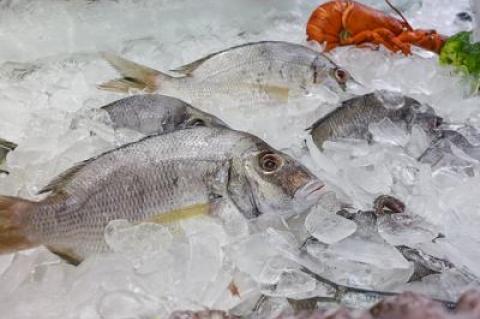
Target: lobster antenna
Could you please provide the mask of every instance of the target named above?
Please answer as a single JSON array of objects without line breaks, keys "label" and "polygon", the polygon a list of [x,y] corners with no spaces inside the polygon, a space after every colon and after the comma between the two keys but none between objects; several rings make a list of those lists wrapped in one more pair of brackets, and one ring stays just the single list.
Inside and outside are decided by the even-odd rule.
[{"label": "lobster antenna", "polygon": [[385,0],[386,3],[401,17],[406,24],[409,31],[413,31],[413,29],[407,20],[403,15],[389,0]]}]

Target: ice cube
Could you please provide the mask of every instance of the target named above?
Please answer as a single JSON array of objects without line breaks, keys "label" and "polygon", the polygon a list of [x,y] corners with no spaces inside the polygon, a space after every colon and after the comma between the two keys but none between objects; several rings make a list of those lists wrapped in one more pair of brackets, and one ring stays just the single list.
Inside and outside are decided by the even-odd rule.
[{"label": "ice cube", "polygon": [[480,42],[480,6],[479,2],[474,0],[470,0],[472,11],[474,18],[473,40],[473,42]]},{"label": "ice cube", "polygon": [[258,233],[252,235],[245,239],[233,244],[228,248],[229,256],[240,270],[252,276],[256,281],[260,281],[264,278],[268,278],[267,281],[271,280],[269,275],[262,274],[265,266],[268,260],[273,257],[278,256],[278,253],[268,245],[267,235],[262,233]]},{"label": "ice cube", "polygon": [[413,247],[416,244],[433,240],[438,236],[439,232],[435,226],[429,223],[424,219],[417,215],[405,214],[386,214],[378,218],[378,229],[380,234],[386,241],[392,245],[405,245]]},{"label": "ice cube", "polygon": [[278,283],[277,283],[261,290],[265,295],[269,296],[286,297],[290,297],[311,292],[316,288],[316,280],[312,277],[305,273],[299,270],[289,270],[281,273]]},{"label": "ice cube", "polygon": [[406,132],[395,124],[388,118],[383,118],[380,122],[374,123],[369,123],[369,131],[372,135],[374,141],[381,143],[401,146],[405,146],[408,142],[409,138]]},{"label": "ice cube", "polygon": [[453,301],[458,299],[462,293],[469,289],[480,289],[480,282],[472,278],[458,270],[452,269],[440,274],[433,274],[423,278],[421,281],[416,282],[412,282],[398,288],[397,291],[412,291],[424,294],[434,298]]},{"label": "ice cube", "polygon": [[311,235],[320,241],[327,244],[331,244],[345,238],[354,233],[357,227],[355,223],[339,216],[334,213],[329,212],[319,207],[317,207],[310,212],[305,221],[305,227]]}]

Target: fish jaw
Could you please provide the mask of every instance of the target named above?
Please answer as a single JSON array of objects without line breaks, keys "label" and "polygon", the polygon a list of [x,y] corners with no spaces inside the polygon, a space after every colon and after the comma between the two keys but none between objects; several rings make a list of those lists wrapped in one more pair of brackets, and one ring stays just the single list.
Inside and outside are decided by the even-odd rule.
[{"label": "fish jaw", "polygon": [[318,179],[316,177],[301,187],[295,192],[293,199],[296,204],[295,207],[297,211],[304,211],[310,208],[318,202],[324,193],[323,189],[326,185]]}]

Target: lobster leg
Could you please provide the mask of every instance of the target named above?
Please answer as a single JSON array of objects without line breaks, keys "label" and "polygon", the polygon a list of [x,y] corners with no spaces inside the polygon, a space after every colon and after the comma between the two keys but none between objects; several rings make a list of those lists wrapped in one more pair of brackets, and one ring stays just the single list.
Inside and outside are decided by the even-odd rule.
[{"label": "lobster leg", "polygon": [[339,45],[339,42],[338,37],[332,35],[326,34],[321,30],[315,26],[311,26],[308,33],[309,35],[307,38],[308,41],[314,39],[319,43],[324,43],[325,45],[325,51],[329,51],[333,49]]},{"label": "lobster leg", "polygon": [[348,45],[351,44],[356,44],[356,45],[367,42],[371,42],[377,44],[382,44],[388,49],[394,52],[401,51],[406,55],[410,54],[410,46],[408,43],[404,43],[397,38],[394,33],[389,30],[385,28],[380,28],[372,30],[364,31],[359,33],[352,37],[345,39],[342,44]]}]

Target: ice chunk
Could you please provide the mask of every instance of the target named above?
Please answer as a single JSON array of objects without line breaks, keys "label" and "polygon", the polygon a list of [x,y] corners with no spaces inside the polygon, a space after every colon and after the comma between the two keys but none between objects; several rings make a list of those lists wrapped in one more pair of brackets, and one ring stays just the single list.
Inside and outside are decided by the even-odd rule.
[{"label": "ice chunk", "polygon": [[[146,316],[150,313],[151,314],[153,309],[148,310],[148,302],[149,300],[137,293],[126,291],[117,291],[115,292],[107,293],[99,300],[98,309],[98,314],[105,319],[128,319],[138,317],[139,315]],[[153,308],[152,305],[149,306]]]},{"label": "ice chunk", "polygon": [[380,235],[389,243],[392,245],[402,245],[413,246],[418,243],[430,241],[437,237],[439,233],[435,226],[429,223],[424,219],[417,215],[403,214],[386,214],[378,218],[378,227]]},{"label": "ice chunk", "polygon": [[[243,240],[233,244],[229,249],[229,253],[230,257],[240,270],[252,276],[255,280],[260,282],[265,279],[268,283],[272,281],[272,276],[269,272],[267,263],[270,258],[277,257],[278,253],[268,245],[267,235],[262,233],[257,233]],[[274,281],[276,279],[274,274],[273,279]],[[267,269],[264,268],[267,264]]]},{"label": "ice chunk", "polygon": [[307,251],[318,260],[325,264],[326,269],[323,276],[331,279],[336,282],[348,285],[368,287],[383,288],[391,287],[397,284],[407,281],[413,271],[412,266],[397,250],[386,242],[378,233],[373,212],[361,212],[353,215],[354,220],[357,224],[357,230],[350,236],[338,242],[331,245],[325,245],[312,243],[307,246]]},{"label": "ice chunk", "polygon": [[317,207],[310,212],[305,221],[305,227],[311,235],[320,241],[327,244],[332,244],[351,235],[356,229],[356,224],[349,220],[341,217],[333,213],[333,214],[319,207]]},{"label": "ice chunk", "polygon": [[351,167],[347,168],[346,171],[351,181],[360,187],[365,191],[371,194],[382,194],[389,193],[392,185],[392,177],[390,172],[384,164],[380,163],[376,163],[365,166]]},{"label": "ice chunk", "polygon": [[407,133],[403,129],[399,127],[395,124],[388,118],[383,118],[379,123],[373,123],[369,124],[369,131],[372,135],[374,141],[387,144],[397,145],[402,147],[407,144],[409,139]]},{"label": "ice chunk", "polygon": [[414,125],[411,130],[411,132],[408,143],[406,146],[407,151],[412,157],[417,158],[427,149],[430,144],[430,140],[426,132],[418,125]]},{"label": "ice chunk", "polygon": [[152,223],[145,223],[134,225],[125,220],[113,220],[105,227],[105,239],[107,243],[112,250],[117,252],[134,253],[140,251],[153,251],[168,247],[169,247],[173,239],[173,237],[167,228],[161,225]]},{"label": "ice chunk", "polygon": [[480,282],[456,269],[452,269],[440,274],[433,274],[423,278],[420,282],[412,282],[398,288],[397,291],[412,291],[420,293],[436,298],[446,300],[457,300],[462,293],[469,289],[480,289]]},{"label": "ice chunk", "polygon": [[265,287],[262,291],[265,295],[270,296],[287,297],[291,297],[312,292],[316,287],[316,280],[309,275],[299,270],[290,270],[281,273],[278,283],[269,287]]},{"label": "ice chunk", "polygon": [[480,42],[480,4],[478,1],[474,0],[470,0],[473,15],[474,19],[473,40],[475,42]]}]

